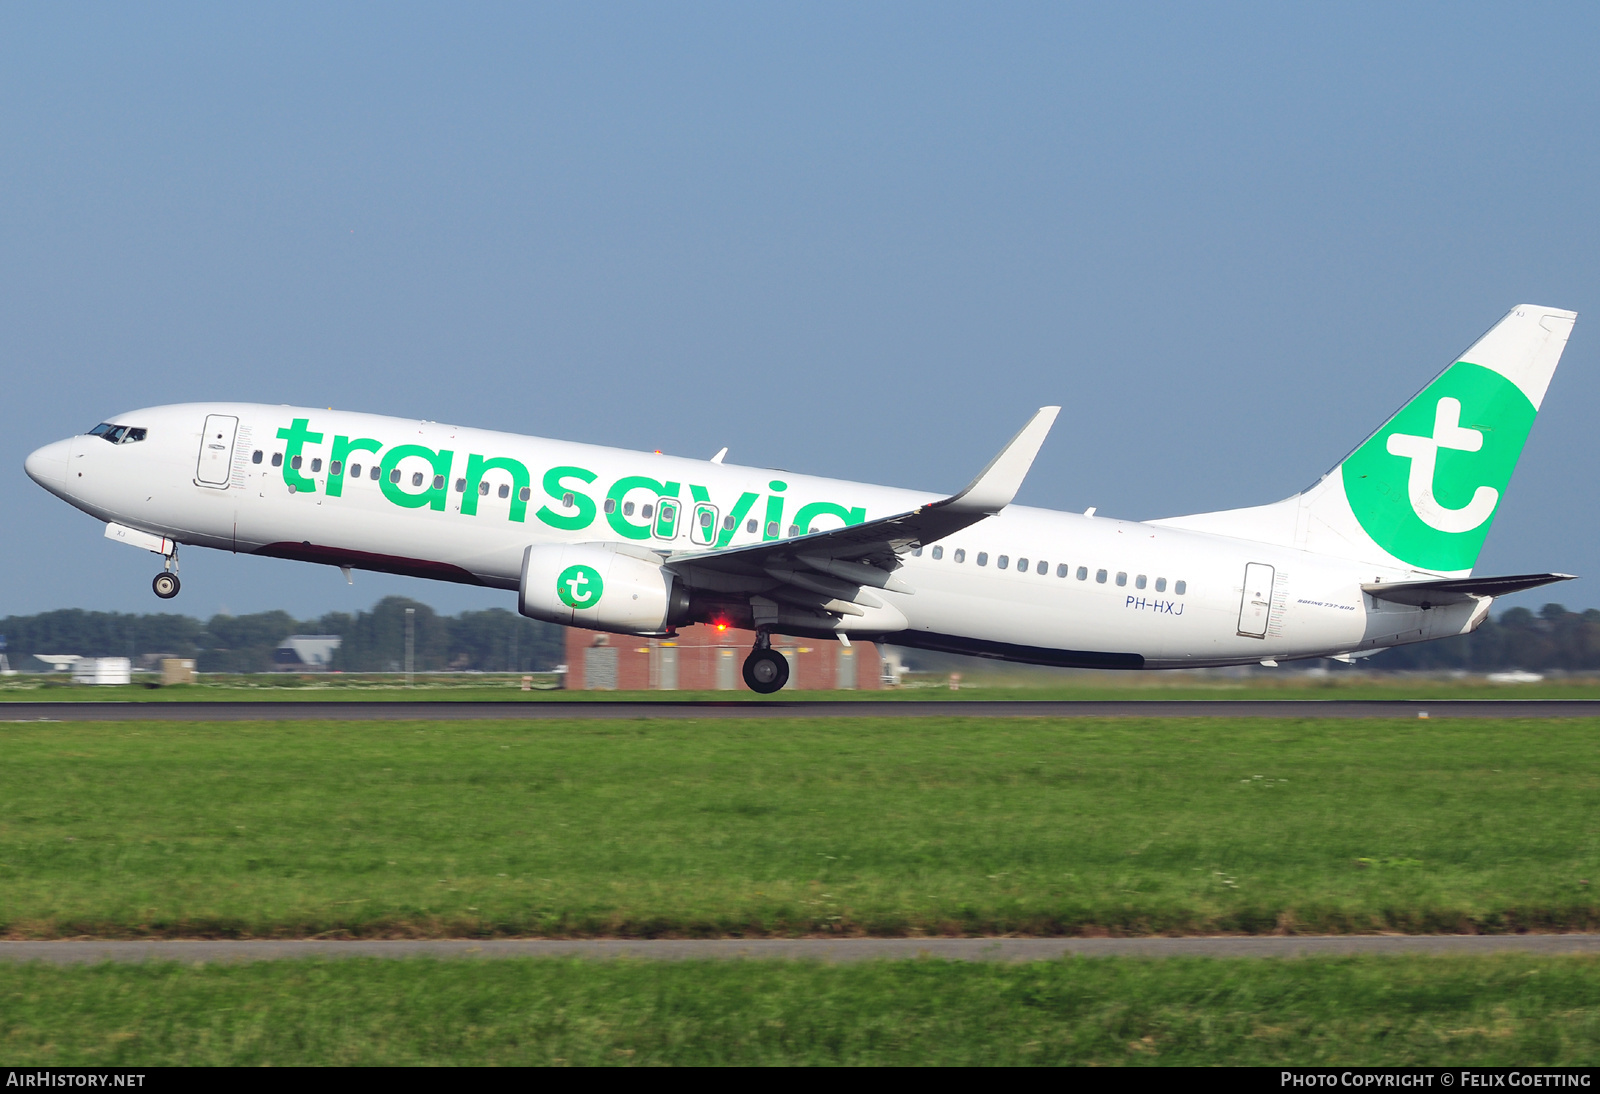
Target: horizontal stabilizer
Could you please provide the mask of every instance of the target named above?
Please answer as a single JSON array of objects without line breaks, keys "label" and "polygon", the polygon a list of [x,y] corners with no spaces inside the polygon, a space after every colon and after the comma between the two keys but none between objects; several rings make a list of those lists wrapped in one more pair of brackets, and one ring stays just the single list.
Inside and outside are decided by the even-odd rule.
[{"label": "horizontal stabilizer", "polygon": [[1376,599],[1425,608],[1465,602],[1478,597],[1506,595],[1562,581],[1573,579],[1575,575],[1546,573],[1538,574],[1472,577],[1395,583],[1363,583],[1363,591]]}]

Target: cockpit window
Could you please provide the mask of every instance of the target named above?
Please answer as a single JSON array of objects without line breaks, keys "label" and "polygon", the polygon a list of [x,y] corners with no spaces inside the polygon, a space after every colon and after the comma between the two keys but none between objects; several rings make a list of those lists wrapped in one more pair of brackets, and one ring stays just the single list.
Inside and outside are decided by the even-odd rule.
[{"label": "cockpit window", "polygon": [[116,425],[109,423],[101,423],[89,431],[89,435],[98,436],[112,444],[134,443],[146,440],[147,432],[145,428]]}]

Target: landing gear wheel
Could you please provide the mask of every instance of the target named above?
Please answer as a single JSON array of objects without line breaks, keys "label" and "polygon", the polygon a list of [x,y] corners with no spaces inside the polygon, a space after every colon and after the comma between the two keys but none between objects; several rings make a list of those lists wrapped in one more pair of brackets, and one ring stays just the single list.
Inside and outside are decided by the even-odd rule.
[{"label": "landing gear wheel", "polygon": [[780,653],[769,648],[753,650],[743,664],[743,678],[748,687],[757,693],[766,694],[775,693],[784,687],[789,677],[789,667],[787,659]]},{"label": "landing gear wheel", "polygon": [[181,585],[178,576],[167,571],[156,575],[152,582],[153,591],[157,597],[165,600],[175,597],[180,591]]}]

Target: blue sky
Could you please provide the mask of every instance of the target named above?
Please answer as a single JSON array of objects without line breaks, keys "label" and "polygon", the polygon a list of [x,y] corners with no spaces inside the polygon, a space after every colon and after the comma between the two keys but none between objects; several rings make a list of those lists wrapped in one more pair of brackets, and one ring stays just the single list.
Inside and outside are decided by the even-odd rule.
[{"label": "blue sky", "polygon": [[[0,495],[1,615],[70,606],[153,612],[153,557],[101,539],[100,526],[27,481],[21,462],[30,449],[129,408],[203,398],[327,405],[690,455],[730,446],[730,460],[929,489],[958,489],[1040,404],[1066,408],[1019,501],[1140,518],[1266,502],[1296,491],[1327,468],[1516,302],[1551,304],[1583,313],[1480,561],[1481,572],[1562,570],[1595,576],[1553,592],[1572,608],[1599,605],[1600,544],[1590,485],[1600,449],[1595,350],[1600,7],[1573,5],[1103,5],[386,5],[0,6]],[[399,591],[448,610],[513,603],[505,593],[319,568],[191,550],[179,611],[352,610]]]}]

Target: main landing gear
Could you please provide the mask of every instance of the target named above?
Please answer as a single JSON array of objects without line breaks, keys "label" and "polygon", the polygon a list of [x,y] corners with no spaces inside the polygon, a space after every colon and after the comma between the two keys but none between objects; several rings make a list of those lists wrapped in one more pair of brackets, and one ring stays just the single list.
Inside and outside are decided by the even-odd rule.
[{"label": "main landing gear", "polygon": [[181,583],[177,574],[177,559],[176,548],[174,544],[173,553],[166,557],[164,571],[155,576],[152,582],[153,591],[157,597],[166,600],[174,598],[179,592],[181,588]]},{"label": "main landing gear", "polygon": [[761,694],[772,694],[782,689],[788,681],[790,673],[788,661],[782,654],[770,648],[770,638],[764,629],[757,631],[756,645],[743,664],[743,679],[751,690]]}]

